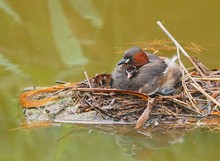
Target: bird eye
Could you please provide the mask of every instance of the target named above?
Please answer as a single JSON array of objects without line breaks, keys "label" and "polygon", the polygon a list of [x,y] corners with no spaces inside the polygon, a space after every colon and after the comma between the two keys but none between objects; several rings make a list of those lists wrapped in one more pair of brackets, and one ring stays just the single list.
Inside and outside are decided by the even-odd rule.
[{"label": "bird eye", "polygon": [[127,63],[131,60],[129,59],[127,59],[126,58],[125,63]]}]

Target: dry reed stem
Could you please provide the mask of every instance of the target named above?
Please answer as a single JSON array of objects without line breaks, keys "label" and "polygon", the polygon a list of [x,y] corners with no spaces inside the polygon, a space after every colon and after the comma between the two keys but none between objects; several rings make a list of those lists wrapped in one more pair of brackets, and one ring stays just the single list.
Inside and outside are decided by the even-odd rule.
[{"label": "dry reed stem", "polygon": [[212,97],[201,88],[201,87],[194,83],[190,83],[191,87],[192,86],[199,91],[205,96],[218,106],[220,107],[220,102],[219,102],[215,99]]},{"label": "dry reed stem", "polygon": [[89,86],[89,88],[92,88],[91,83],[90,83],[88,75],[86,71],[84,71],[85,76]]},{"label": "dry reed stem", "polygon": [[105,121],[101,120],[103,121],[98,121],[90,120],[92,121],[88,120],[67,120],[53,119],[52,121],[55,123],[67,123],[74,124],[72,123],[77,124],[83,124],[87,125],[89,124],[93,125],[97,124],[98,125],[102,124],[103,125],[134,125],[134,122],[123,122],[125,121],[121,122],[123,121],[118,122],[114,121],[108,121],[110,120]]},{"label": "dry reed stem", "polygon": [[[192,107],[201,115],[202,115],[200,112],[200,111],[195,104],[196,101],[195,100],[192,96],[191,93],[190,93],[188,88],[187,88],[185,80],[183,78],[182,83],[182,85],[186,95],[187,95],[188,98],[191,103]],[[185,72],[186,70],[189,75],[189,73],[188,72],[181,61],[180,60],[180,65]]]},{"label": "dry reed stem", "polygon": [[188,108],[191,107],[189,104],[174,98],[175,99],[169,100],[171,101],[179,105],[180,105],[181,109],[183,107],[188,110],[193,112],[202,116],[202,115],[199,111],[192,109],[194,108]]},{"label": "dry reed stem", "polygon": [[213,78],[209,77],[211,78],[207,77],[200,78],[198,77],[199,78],[194,77],[195,80],[199,80],[210,81],[220,81],[220,78]]},{"label": "dry reed stem", "polygon": [[[194,100],[186,85],[186,83],[184,79],[182,79],[182,85],[186,95],[188,96],[189,100],[191,103],[191,104],[197,112],[198,113],[201,115],[202,115],[199,110],[195,104],[196,101]],[[193,79],[190,74],[189,74],[187,70],[183,64],[180,58],[180,55],[179,48],[177,45],[177,55],[179,62],[180,67],[182,71],[182,75],[185,75],[186,72],[188,76],[192,79]]]},{"label": "dry reed stem", "polygon": [[154,105],[156,100],[157,100],[158,97],[152,98],[149,97],[148,102],[148,104],[146,108],[142,114],[138,119],[136,123],[135,129],[137,129],[144,125],[144,124],[149,118],[150,113]]},{"label": "dry reed stem", "polygon": [[185,55],[195,68],[200,74],[203,78],[204,76],[204,74],[202,72],[191,58],[188,54],[182,47],[175,39],[168,31],[162,24],[160,21],[157,21],[157,23],[160,27],[165,33],[173,42],[176,46],[176,48],[177,46],[179,50]]},{"label": "dry reed stem", "polygon": [[[204,74],[202,72],[196,64],[187,53],[182,47],[175,39],[167,30],[162,24],[160,21],[157,21],[157,23],[160,27],[166,34],[174,43],[177,46],[178,50],[179,50],[185,55],[195,68],[198,71],[203,78],[204,76]],[[213,98],[203,90],[197,82],[193,79],[184,66],[183,64],[182,66],[183,68],[186,73],[189,77],[194,83],[190,83],[192,86],[198,90],[205,96],[213,102],[220,107],[220,103],[218,101]]]},{"label": "dry reed stem", "polygon": [[[176,117],[177,117],[176,113],[169,109],[165,106],[162,106],[162,110],[163,108],[167,113],[168,115],[172,115]],[[178,103],[177,102],[177,104],[178,104]]]},{"label": "dry reed stem", "polygon": [[192,57],[192,59],[195,63],[202,71],[205,75],[210,75],[210,70],[199,61],[196,57]]},{"label": "dry reed stem", "polygon": [[[191,103],[191,104],[197,112],[198,114],[202,115],[199,110],[195,104],[195,101],[192,96],[190,92],[189,91],[189,90],[186,85],[185,79],[182,79],[182,85],[186,95],[188,96],[189,100]],[[179,62],[180,68],[182,72],[182,75],[185,76],[185,72],[188,72],[184,65],[183,64],[180,58],[180,53],[179,46],[176,46],[177,52],[177,57]]]},{"label": "dry reed stem", "polygon": [[193,60],[190,56],[188,59],[195,68],[200,74],[202,77],[205,77],[204,73],[202,72],[198,66]]}]

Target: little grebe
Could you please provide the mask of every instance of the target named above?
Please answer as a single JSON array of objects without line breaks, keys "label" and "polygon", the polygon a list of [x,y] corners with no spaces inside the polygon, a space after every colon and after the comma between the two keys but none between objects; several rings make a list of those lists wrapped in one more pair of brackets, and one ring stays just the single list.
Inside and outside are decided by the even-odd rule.
[{"label": "little grebe", "polygon": [[176,85],[181,82],[181,73],[179,68],[175,62],[175,58],[163,60],[154,54],[146,52],[144,52],[141,48],[137,47],[132,47],[126,51],[125,51],[124,55],[121,61],[117,65],[117,67],[113,70],[112,74],[111,87],[119,89],[137,91],[145,93],[149,95],[154,95],[152,94],[158,93],[163,95],[172,94],[175,90]]}]

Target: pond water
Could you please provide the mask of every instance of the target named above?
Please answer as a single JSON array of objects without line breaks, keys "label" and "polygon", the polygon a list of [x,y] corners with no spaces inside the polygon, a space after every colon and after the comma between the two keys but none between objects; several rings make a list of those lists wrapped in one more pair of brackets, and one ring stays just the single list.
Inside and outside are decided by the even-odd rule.
[{"label": "pond water", "polygon": [[[220,27],[219,10],[220,2],[216,0],[210,1],[189,0],[183,1],[149,1],[141,0],[137,1],[127,0],[114,1],[110,0],[64,0],[26,1],[0,0],[0,7],[0,93],[0,139],[0,160],[9,161],[15,160],[24,161],[28,160],[37,161],[59,161],[63,160],[84,161],[115,161],[152,160],[198,161],[215,160],[219,157],[220,137],[219,133],[212,133],[207,130],[202,129],[191,131],[184,131],[172,132],[169,136],[159,133],[152,139],[146,136],[139,137],[133,134],[129,135],[120,135],[109,132],[101,132],[92,127],[83,128],[70,125],[24,129],[9,131],[11,129],[20,127],[22,115],[22,110],[19,105],[18,96],[26,86],[51,86],[55,84],[55,80],[60,80],[73,82],[85,79],[83,71],[87,71],[89,76],[93,76],[97,73],[106,72],[110,73],[122,55],[118,50],[134,45],[138,42],[147,42],[157,39],[167,39],[166,35],[157,26],[156,21],[160,20],[178,41],[189,43],[193,42],[206,49],[201,53],[188,53],[197,57],[210,68],[220,68]],[[168,56],[173,55],[176,51],[168,51],[159,55]]]}]

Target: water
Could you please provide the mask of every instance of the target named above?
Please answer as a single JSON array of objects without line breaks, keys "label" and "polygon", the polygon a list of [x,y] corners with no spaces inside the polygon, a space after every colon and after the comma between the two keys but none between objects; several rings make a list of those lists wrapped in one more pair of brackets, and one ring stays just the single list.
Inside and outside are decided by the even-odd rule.
[{"label": "water", "polygon": [[[158,20],[162,21],[167,28],[177,40],[196,43],[206,49],[201,54],[195,53],[188,53],[196,56],[210,68],[219,68],[220,53],[220,36],[219,1],[146,1],[142,0],[138,1],[127,0],[115,1],[68,0],[24,1],[0,0],[0,6],[0,80],[0,132],[1,144],[0,159],[5,161],[18,160],[48,161],[53,160],[58,161],[63,160],[84,161],[82,160],[99,161],[104,160],[108,161],[157,160],[175,160],[179,161],[190,160],[204,161],[219,159],[220,136],[216,133],[212,133],[205,130],[199,130],[178,134],[174,133],[165,140],[167,136],[159,135],[161,139],[151,140],[147,137],[139,137],[119,135],[97,131],[92,128],[81,128],[70,125],[17,130],[13,131],[8,130],[19,127],[21,122],[22,112],[18,102],[18,96],[26,86],[53,86],[55,80],[61,80],[73,82],[85,79],[84,73],[85,69],[90,77],[101,72],[111,72],[117,61],[121,58],[121,54],[116,54],[120,48],[125,48],[137,42],[143,42],[155,39],[167,39],[166,35],[162,32],[156,24]],[[72,131],[74,132],[59,141],[59,138]],[[170,57],[175,51],[166,52]]]}]

